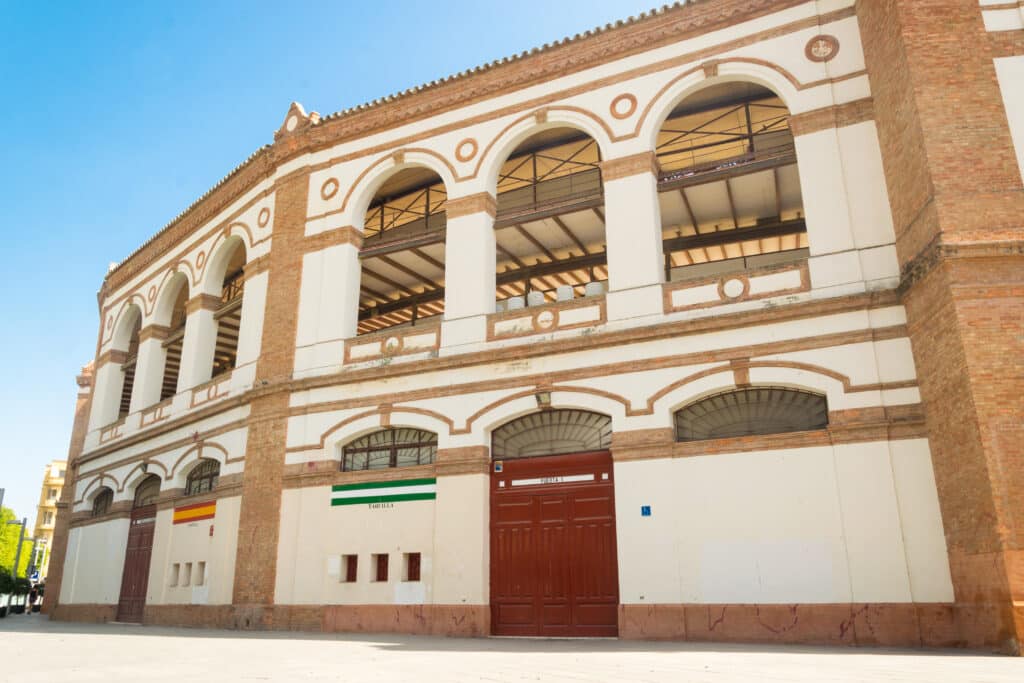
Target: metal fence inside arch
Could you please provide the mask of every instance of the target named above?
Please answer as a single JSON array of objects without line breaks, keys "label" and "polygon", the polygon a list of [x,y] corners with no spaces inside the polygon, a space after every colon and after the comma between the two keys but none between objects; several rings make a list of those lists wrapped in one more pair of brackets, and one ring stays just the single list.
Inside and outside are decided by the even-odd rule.
[{"label": "metal fence inside arch", "polygon": [[526,415],[498,427],[492,434],[492,456],[495,460],[607,450],[611,442],[611,418],[601,414],[571,409],[547,410]]}]

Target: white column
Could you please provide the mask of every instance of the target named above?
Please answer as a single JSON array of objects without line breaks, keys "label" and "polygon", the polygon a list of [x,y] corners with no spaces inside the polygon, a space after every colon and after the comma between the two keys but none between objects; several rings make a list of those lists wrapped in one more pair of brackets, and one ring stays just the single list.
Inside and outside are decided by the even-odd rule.
[{"label": "white column", "polygon": [[239,336],[236,360],[236,368],[254,362],[258,359],[262,334],[268,275],[265,271],[252,275],[246,274],[244,286]]},{"label": "white column", "polygon": [[604,189],[607,253],[609,277],[609,292],[607,297],[608,319],[613,320],[663,314],[662,287],[664,270],[660,208],[657,189],[657,163],[653,153],[646,152],[626,157],[606,161],[601,164]]},{"label": "white column", "polygon": [[835,127],[794,136],[810,253],[809,266],[812,286],[818,290],[830,289],[836,294],[863,292],[863,277],[858,254],[855,247],[852,227],[851,212],[838,136]]},{"label": "white column", "polygon": [[140,331],[140,340],[133,388],[130,405],[130,412],[133,413],[159,402],[165,368],[166,352],[163,343],[167,336],[168,329],[162,326],[150,325]]},{"label": "white column", "polygon": [[214,312],[221,302],[217,296],[200,294],[188,301],[186,322],[183,342],[181,366],[178,379],[177,392],[186,391],[211,379],[217,329],[217,322],[214,318]]},{"label": "white column", "polygon": [[296,339],[295,373],[298,377],[322,368],[340,368],[344,357],[344,340],[356,336],[359,310],[361,264],[359,256],[362,237],[357,229],[349,227],[346,235],[339,236],[342,242],[317,251],[307,253],[303,257]]},{"label": "white column", "polygon": [[124,378],[122,367],[126,352],[120,351],[109,351],[98,359],[95,374],[93,396],[88,429],[92,431],[115,421],[118,417],[121,396]]},{"label": "white column", "polygon": [[445,310],[442,325],[442,347],[448,347],[485,341],[487,325],[486,316],[495,310],[496,272],[496,245],[494,227],[496,204],[494,197],[487,192],[448,201],[445,255]]}]

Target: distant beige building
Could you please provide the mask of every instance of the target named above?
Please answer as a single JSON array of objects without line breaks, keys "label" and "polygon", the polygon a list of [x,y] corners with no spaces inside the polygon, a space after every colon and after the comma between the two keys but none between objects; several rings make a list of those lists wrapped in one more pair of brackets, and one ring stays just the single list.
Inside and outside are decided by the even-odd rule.
[{"label": "distant beige building", "polygon": [[64,484],[67,462],[63,460],[57,460],[49,462],[45,469],[37,511],[35,526],[33,536],[38,542],[36,546],[37,558],[36,564],[41,577],[46,576],[57,513],[57,506]]}]

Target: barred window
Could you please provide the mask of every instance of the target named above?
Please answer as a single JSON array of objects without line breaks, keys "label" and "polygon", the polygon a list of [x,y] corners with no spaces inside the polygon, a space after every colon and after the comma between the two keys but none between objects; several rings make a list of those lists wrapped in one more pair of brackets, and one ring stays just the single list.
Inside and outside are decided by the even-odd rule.
[{"label": "barred window", "polygon": [[410,428],[390,428],[375,432],[355,440],[343,448],[342,471],[383,469],[434,463],[437,447],[437,435],[431,432]]},{"label": "barred window", "polygon": [[822,429],[828,426],[828,411],[825,397],[811,392],[779,387],[754,387],[718,393],[697,401],[675,413],[676,438],[679,442],[756,435],[764,435]]},{"label": "barred window", "polygon": [[161,481],[158,475],[149,475],[137,486],[133,503],[133,507],[137,508],[157,503],[156,502],[159,494]]},{"label": "barred window", "polygon": [[210,459],[205,459],[200,461],[198,465],[194,467],[187,477],[185,495],[190,496],[215,490],[219,477],[220,463]]},{"label": "barred window", "polygon": [[492,432],[492,458],[497,460],[537,456],[556,455],[606,450],[610,447],[612,430],[611,418],[605,415],[574,409],[553,409],[529,414],[502,425]]},{"label": "barred window", "polygon": [[113,500],[113,491],[107,487],[103,487],[93,500],[92,510],[91,515],[94,517],[102,515],[108,512]]}]

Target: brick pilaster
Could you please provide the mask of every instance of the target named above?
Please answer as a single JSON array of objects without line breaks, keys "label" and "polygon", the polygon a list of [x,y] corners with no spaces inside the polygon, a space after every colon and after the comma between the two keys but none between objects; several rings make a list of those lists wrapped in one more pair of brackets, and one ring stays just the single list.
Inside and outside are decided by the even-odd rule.
[{"label": "brick pilaster", "polygon": [[1024,635],[1024,375],[1020,370],[1024,347],[1024,193],[993,62],[993,41],[985,30],[977,0],[860,0],[857,5],[903,274],[902,289],[927,422],[955,594],[951,644],[993,648],[1019,654]]},{"label": "brick pilaster", "polygon": [[302,171],[278,180],[275,190],[275,212],[272,246],[268,262],[268,279],[262,341],[249,417],[233,593],[235,627],[258,628],[271,626],[274,596],[287,423],[288,385],[293,370],[301,272],[302,244],[307,208],[308,176]]}]

